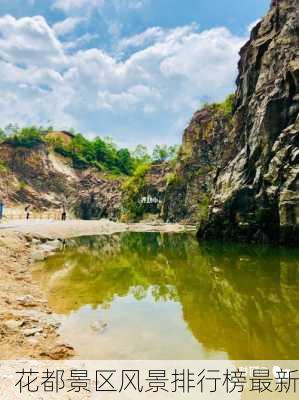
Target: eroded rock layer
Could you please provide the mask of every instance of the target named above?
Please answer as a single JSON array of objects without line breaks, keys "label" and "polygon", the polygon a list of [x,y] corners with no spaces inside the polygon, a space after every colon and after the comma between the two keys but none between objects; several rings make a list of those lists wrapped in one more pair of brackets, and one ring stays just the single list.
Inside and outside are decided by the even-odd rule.
[{"label": "eroded rock layer", "polygon": [[250,39],[241,49],[236,91],[232,116],[228,119],[208,107],[195,115],[185,133],[176,173],[176,181],[169,189],[168,201],[164,204],[164,217],[169,220],[188,219],[199,223],[198,237],[206,239],[231,239],[259,241],[278,241],[286,243],[296,243],[299,239],[299,177],[298,157],[299,125],[298,111],[299,107],[299,20],[298,16],[299,4],[298,0],[274,0],[267,15],[252,31]]},{"label": "eroded rock layer", "polygon": [[232,238],[242,238],[266,241],[270,240],[287,242],[298,241],[299,203],[299,168],[298,164],[299,152],[298,144],[299,122],[298,116],[299,104],[299,59],[298,55],[299,37],[298,0],[283,0],[274,2],[267,16],[253,29],[250,40],[241,50],[234,116],[234,131],[236,155],[219,173],[212,188],[212,200],[207,221],[200,228],[198,237],[211,238],[217,237]]},{"label": "eroded rock layer", "polygon": [[117,219],[120,210],[121,198],[121,180],[117,178],[112,179],[108,174],[102,173],[93,168],[82,170],[74,167],[70,159],[53,152],[49,146],[45,144],[32,148],[16,147],[3,143],[0,147],[0,200],[5,203],[5,208],[16,207],[23,209],[25,205],[31,204],[31,210],[45,212],[56,209],[61,211],[63,206],[66,206],[68,216],[71,212],[77,217],[85,219],[98,219],[104,217],[112,219]]}]

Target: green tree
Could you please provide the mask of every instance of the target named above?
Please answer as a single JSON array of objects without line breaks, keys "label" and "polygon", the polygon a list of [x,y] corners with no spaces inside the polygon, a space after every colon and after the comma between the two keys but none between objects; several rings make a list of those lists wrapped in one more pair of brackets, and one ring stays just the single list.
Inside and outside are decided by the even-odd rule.
[{"label": "green tree", "polygon": [[120,170],[122,172],[125,174],[130,175],[132,174],[134,167],[133,160],[130,153],[128,149],[121,149],[117,151],[117,166]]},{"label": "green tree", "polygon": [[34,126],[23,128],[21,129],[16,131],[15,129],[12,134],[12,135],[7,138],[6,142],[16,147],[26,147],[30,148],[39,145],[44,142],[44,138],[40,129]]},{"label": "green tree", "polygon": [[217,103],[207,104],[206,107],[211,107],[213,110],[218,111],[219,111],[225,115],[225,116],[230,117],[232,116],[235,99],[235,94],[229,94],[223,102]]},{"label": "green tree", "polygon": [[6,135],[4,130],[0,128],[0,143],[4,141],[6,139]]},{"label": "green tree", "polygon": [[97,138],[90,140],[74,130],[72,130],[74,136],[69,142],[65,142],[62,137],[52,137],[46,134],[54,128],[50,127],[46,128],[33,126],[20,129],[17,125],[10,124],[5,131],[0,130],[0,142],[4,140],[14,146],[34,147],[40,144],[45,143],[56,152],[71,159],[74,167],[82,169],[90,167],[95,167],[102,171],[108,171],[114,174],[122,174],[131,176],[144,168],[147,169],[152,162],[160,162],[172,160],[176,157],[178,146],[156,145],[151,158],[145,145],[138,145],[133,152],[126,148],[118,149],[111,138]]},{"label": "green tree", "polygon": [[157,145],[156,145],[154,148],[152,157],[155,162],[162,162],[176,158],[178,150],[178,146]]},{"label": "green tree", "polygon": [[149,155],[147,147],[143,145],[140,144],[136,146],[132,153],[133,158],[138,162],[136,163],[150,163],[151,161],[151,156]]},{"label": "green tree", "polygon": [[5,132],[6,136],[11,136],[18,133],[20,130],[19,125],[17,124],[13,124],[12,123],[8,124],[5,128]]},{"label": "green tree", "polygon": [[177,145],[172,145],[174,146],[169,146],[168,151],[169,155],[169,159],[172,160],[176,159],[179,151],[179,146]]},{"label": "green tree", "polygon": [[168,146],[166,145],[156,145],[154,148],[153,152],[152,157],[155,162],[162,162],[166,161],[166,160],[168,156]]}]

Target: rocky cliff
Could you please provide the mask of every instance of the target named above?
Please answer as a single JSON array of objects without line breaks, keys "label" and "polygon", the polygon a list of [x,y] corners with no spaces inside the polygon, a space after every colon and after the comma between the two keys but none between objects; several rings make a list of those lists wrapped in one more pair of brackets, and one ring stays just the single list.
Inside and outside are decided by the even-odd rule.
[{"label": "rocky cliff", "polygon": [[216,104],[204,107],[203,109],[195,113],[189,125],[184,133],[182,145],[178,157],[178,161],[171,176],[168,180],[162,212],[163,218],[169,222],[182,221],[192,223],[197,223],[207,215],[213,182],[217,173],[226,163],[233,149],[232,138],[229,134],[232,127],[232,116],[231,103],[234,97],[230,96],[226,102],[221,105]]},{"label": "rocky cliff", "polygon": [[122,196],[121,185],[122,179],[108,179],[97,173],[93,172],[87,172],[81,179],[78,187],[78,191],[74,199],[73,205],[73,209],[76,216],[82,219],[89,220],[104,218],[115,220],[119,219],[121,215],[121,210]]},{"label": "rocky cliff", "polygon": [[122,216],[130,220],[137,220],[152,215],[171,222],[179,221],[199,224],[198,237],[202,239],[218,239],[264,241],[273,241],[287,243],[299,243],[299,168],[298,164],[299,154],[299,95],[298,91],[299,81],[299,0],[277,0],[272,2],[267,16],[253,28],[250,39],[241,49],[236,93],[221,104],[212,104],[195,113],[183,136],[183,141],[175,167],[167,163],[151,166],[140,171],[124,182],[124,178],[115,178],[90,168],[83,170],[74,167],[67,158],[50,151],[47,145],[43,144],[33,149],[17,148],[4,143],[0,147],[0,195],[7,205],[30,203],[37,208],[60,208],[65,200],[78,217],[89,219],[105,217],[116,219]]},{"label": "rocky cliff", "polygon": [[162,209],[165,199],[165,195],[167,187],[168,178],[171,174],[173,168],[170,162],[162,162],[149,165],[144,165],[139,168],[131,178],[127,179],[122,188],[122,219],[125,221],[156,220],[161,218]]},{"label": "rocky cliff", "polygon": [[[298,0],[280,0],[272,2],[270,10],[264,19],[255,26],[248,41],[241,50],[237,86],[232,114],[228,121],[220,114],[208,108],[196,113],[185,133],[176,173],[178,180],[170,189],[164,208],[165,219],[176,220],[176,209],[180,219],[188,218],[199,222],[198,237],[206,239],[230,239],[264,241],[299,242],[299,195],[298,162],[299,120],[298,116],[299,104],[299,59],[298,55],[299,35]],[[171,206],[171,201],[180,205]]]},{"label": "rocky cliff", "polygon": [[116,178],[111,179],[109,175],[90,168],[83,170],[74,167],[70,159],[53,152],[47,144],[42,144],[33,148],[17,147],[2,143],[0,147],[0,196],[6,207],[23,207],[29,203],[38,212],[53,210],[61,210],[63,204],[66,204],[68,212],[84,219],[95,219],[103,217],[116,219],[119,213],[121,193],[121,180]]},{"label": "rocky cliff", "polygon": [[[144,218],[157,219],[160,215],[167,183],[167,177],[171,170],[169,163],[146,165],[143,171],[135,176],[113,175],[109,172],[101,172],[95,168],[90,167],[78,168],[70,158],[59,154],[49,144],[45,143],[30,148],[22,146],[16,146],[3,142],[0,146],[0,199],[4,202],[5,208],[20,210],[13,214],[17,217],[24,216],[24,207],[30,203],[35,218],[44,212],[49,212],[58,217],[65,203],[68,216],[72,215],[76,217],[89,220],[104,218],[115,220],[121,219],[129,221],[137,221]],[[7,215],[12,214],[11,210]]]}]

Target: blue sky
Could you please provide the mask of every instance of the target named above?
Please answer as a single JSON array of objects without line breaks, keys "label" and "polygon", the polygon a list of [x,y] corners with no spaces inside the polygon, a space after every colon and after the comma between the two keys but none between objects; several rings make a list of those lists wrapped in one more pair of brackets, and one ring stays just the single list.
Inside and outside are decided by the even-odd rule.
[{"label": "blue sky", "polygon": [[219,101],[234,90],[239,48],[249,37],[249,27],[265,14],[269,6],[269,0],[186,0],[182,1],[174,0],[0,0],[0,56],[1,72],[0,125],[5,127],[8,123],[53,125],[58,129],[74,128],[89,137],[99,135],[112,137],[119,145],[133,147],[140,142],[152,147],[155,143],[179,143],[184,128],[194,112],[203,101]]}]

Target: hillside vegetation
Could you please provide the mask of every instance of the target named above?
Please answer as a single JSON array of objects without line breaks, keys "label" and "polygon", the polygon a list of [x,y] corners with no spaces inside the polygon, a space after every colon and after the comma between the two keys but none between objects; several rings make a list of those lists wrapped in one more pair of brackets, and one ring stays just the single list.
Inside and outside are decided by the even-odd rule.
[{"label": "hillside vegetation", "polygon": [[156,145],[151,155],[145,146],[138,145],[135,150],[131,151],[127,148],[119,148],[108,138],[103,139],[99,137],[90,140],[79,133],[74,133],[73,137],[67,144],[61,137],[51,137],[48,133],[53,129],[33,126],[20,128],[11,126],[6,128],[6,130],[0,129],[0,142],[9,144],[14,147],[18,147],[33,148],[42,144],[47,144],[57,153],[72,160],[74,168],[83,169],[94,167],[101,171],[107,171],[117,175],[122,174],[131,176],[143,165],[149,165],[154,162],[162,162],[176,157],[177,150],[177,146]]}]

